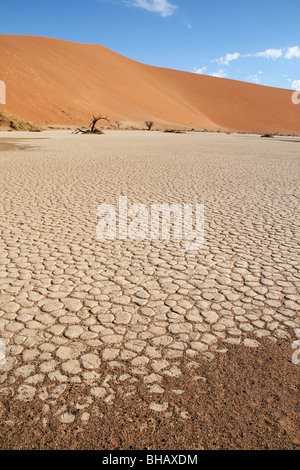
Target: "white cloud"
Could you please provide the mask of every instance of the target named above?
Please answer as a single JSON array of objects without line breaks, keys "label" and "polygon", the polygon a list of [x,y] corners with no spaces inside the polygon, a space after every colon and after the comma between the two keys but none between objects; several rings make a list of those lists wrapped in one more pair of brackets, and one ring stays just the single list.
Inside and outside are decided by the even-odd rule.
[{"label": "white cloud", "polygon": [[285,56],[286,59],[300,58],[300,47],[296,46],[292,47],[290,47],[288,48],[286,53]]},{"label": "white cloud", "polygon": [[204,74],[207,69],[207,67],[205,66],[201,68],[196,68],[194,69],[194,73],[199,74]]},{"label": "white cloud", "polygon": [[229,65],[230,62],[234,60],[237,60],[240,56],[241,58],[241,54],[237,52],[233,53],[228,53],[223,57],[218,58],[220,59],[216,59],[212,62],[216,62],[220,65]]},{"label": "white cloud", "polygon": [[128,0],[127,3],[132,6],[142,8],[148,11],[157,13],[164,17],[170,16],[174,14],[175,10],[178,8],[177,5],[172,4],[169,0]]},{"label": "white cloud", "polygon": [[255,83],[259,83],[258,75],[256,74],[254,75],[252,75],[245,77],[245,80],[251,82]]},{"label": "white cloud", "polygon": [[300,80],[295,80],[293,81],[292,82],[292,89],[295,90],[299,90],[300,92]]},{"label": "white cloud", "polygon": [[223,57],[218,58],[211,61],[217,63],[220,65],[224,65],[229,66],[232,61],[242,58],[251,57],[259,57],[276,60],[282,57],[287,59],[300,58],[300,47],[294,45],[293,47],[277,49],[273,48],[269,48],[259,52],[244,54],[238,52],[232,53],[228,53]]},{"label": "white cloud", "polygon": [[[294,47],[272,48],[268,48],[262,51],[243,54],[239,52],[229,53],[223,56],[213,60],[211,60],[212,63],[216,63],[220,66],[230,66],[231,62],[235,61],[242,58],[262,58],[270,60],[271,59],[275,61],[281,58],[287,60],[296,59],[300,58],[300,46],[292,46]],[[245,77],[245,80],[250,81],[256,83],[260,83],[260,77],[263,73],[261,70],[256,73]],[[222,78],[228,77],[226,72],[223,68],[209,75]],[[207,67],[200,68],[194,68],[195,73],[203,74],[207,69]],[[299,80],[295,80],[293,81],[289,79],[290,83],[293,83],[293,88],[299,89]]]},{"label": "white cloud", "polygon": [[259,75],[261,75],[264,73],[260,71],[259,72],[253,75],[250,75],[246,77],[245,78],[246,81],[252,82],[257,84],[260,83],[259,79]]},{"label": "white cloud", "polygon": [[210,74],[212,77],[224,78],[227,77],[227,73],[223,70],[218,70],[220,71]]},{"label": "white cloud", "polygon": [[249,56],[253,55],[257,57],[262,57],[275,60],[279,58],[283,55],[283,49],[275,49],[269,48],[264,51],[256,53],[257,54],[249,54]]}]

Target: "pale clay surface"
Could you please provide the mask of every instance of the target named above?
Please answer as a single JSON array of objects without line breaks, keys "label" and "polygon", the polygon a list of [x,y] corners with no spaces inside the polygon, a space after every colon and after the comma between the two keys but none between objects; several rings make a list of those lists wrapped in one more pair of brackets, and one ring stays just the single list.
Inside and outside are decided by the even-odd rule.
[{"label": "pale clay surface", "polygon": [[[0,366],[0,392],[17,400],[30,401],[38,398],[45,401],[45,412],[63,394],[68,383],[75,382],[86,389],[85,398],[65,405],[58,412],[59,419],[66,424],[72,423],[79,409],[82,424],[87,423],[92,412],[97,414],[96,399],[112,405],[116,397],[115,383],[127,397],[135,393],[135,383],[140,379],[146,384],[153,399],[150,408],[155,414],[168,410],[168,403],[163,400],[162,377],[179,377],[181,360],[186,358],[191,371],[191,380],[206,380],[198,377],[194,359],[213,360],[217,354],[226,354],[226,343],[258,348],[263,337],[275,342],[281,337],[293,341],[300,338],[299,261],[299,168],[300,144],[256,136],[195,133],[182,135],[142,132],[106,132],[105,136],[76,136],[64,130],[33,135],[2,133],[3,137],[26,138],[27,150],[0,152],[1,224],[0,255],[0,338],[5,344],[6,363]],[[120,195],[128,196],[128,204],[175,203],[205,204],[205,246],[198,252],[185,252],[181,240],[101,241],[96,238],[97,206],[103,203],[116,204]],[[114,374],[103,375],[100,366],[108,361]],[[184,390],[174,390],[174,394],[183,394]]]}]

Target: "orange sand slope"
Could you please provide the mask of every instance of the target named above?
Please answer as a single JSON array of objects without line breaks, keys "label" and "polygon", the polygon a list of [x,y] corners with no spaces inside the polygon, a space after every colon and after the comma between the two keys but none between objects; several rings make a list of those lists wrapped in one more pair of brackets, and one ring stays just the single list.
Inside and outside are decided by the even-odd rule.
[{"label": "orange sand slope", "polygon": [[146,119],[154,121],[156,126],[205,128],[211,130],[217,129],[250,132],[300,133],[300,107],[293,104],[291,98],[291,91],[252,84],[145,65],[122,56],[102,46],[81,44],[55,39],[39,37],[8,35],[0,35],[0,80],[6,81],[7,95],[7,104],[1,108],[24,119],[39,123],[58,124],[88,124],[92,114],[101,113],[108,116],[111,122],[118,121],[142,125]]}]

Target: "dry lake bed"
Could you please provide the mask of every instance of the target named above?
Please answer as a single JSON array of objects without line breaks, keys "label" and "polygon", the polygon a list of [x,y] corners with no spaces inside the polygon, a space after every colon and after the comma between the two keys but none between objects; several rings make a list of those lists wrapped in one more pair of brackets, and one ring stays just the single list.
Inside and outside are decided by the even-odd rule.
[{"label": "dry lake bed", "polygon": [[[141,131],[107,131],[102,136],[74,135],[69,131],[48,131],[36,134],[2,132],[0,139],[1,236],[0,251],[0,449],[300,449],[299,412],[300,320],[300,252],[299,247],[300,215],[300,139],[288,137],[263,138],[257,135],[210,133],[171,134]],[[100,239],[96,234],[98,205],[107,204],[117,207],[120,196],[127,197],[128,204],[204,205],[204,244],[197,250],[187,250],[185,239],[128,238]]]}]

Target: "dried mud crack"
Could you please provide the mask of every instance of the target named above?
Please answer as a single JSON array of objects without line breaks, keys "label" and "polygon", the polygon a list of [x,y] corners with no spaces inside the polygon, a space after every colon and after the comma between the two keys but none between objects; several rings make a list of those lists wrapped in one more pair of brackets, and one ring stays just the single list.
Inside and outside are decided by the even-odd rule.
[{"label": "dried mud crack", "polygon": [[[299,313],[299,158],[297,147],[276,139],[269,141],[253,136],[198,134],[175,136],[152,132],[109,132],[101,139],[60,132],[46,132],[47,139],[39,139],[39,148],[34,148],[34,135],[25,152],[7,149],[0,153],[0,184],[2,189],[0,255],[0,339],[5,346],[5,363],[0,364],[0,448],[182,449],[253,448],[299,449],[298,403],[299,365],[292,362],[293,342],[300,338]],[[205,244],[200,251],[186,251],[181,240],[100,240],[96,238],[97,208],[100,203],[116,204],[120,194],[127,195],[129,203],[200,203],[205,205]]]}]

